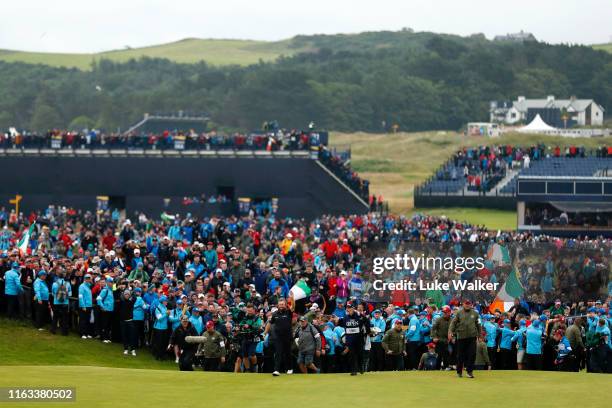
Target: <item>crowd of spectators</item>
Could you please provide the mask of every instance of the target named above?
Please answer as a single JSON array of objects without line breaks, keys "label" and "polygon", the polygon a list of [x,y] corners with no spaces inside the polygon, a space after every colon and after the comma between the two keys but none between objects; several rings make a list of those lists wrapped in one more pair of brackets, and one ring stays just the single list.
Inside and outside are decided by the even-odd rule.
[{"label": "crowd of spectators", "polygon": [[89,149],[106,148],[112,149],[117,148],[163,149],[187,149],[210,150],[228,149],[239,150],[265,150],[269,151],[290,150],[308,150],[319,145],[318,133],[314,132],[293,130],[278,130],[271,132],[222,134],[216,131],[198,133],[193,131],[176,131],[166,130],[160,133],[144,133],[136,131],[129,133],[108,133],[97,130],[79,131],[73,131],[54,129],[45,133],[29,132],[0,132],[0,148],[85,148]]},{"label": "crowd of spectators", "polygon": [[[486,330],[481,341],[496,352],[480,364],[500,368],[522,368],[521,330],[539,326],[541,342],[529,368],[574,370],[585,362],[591,371],[608,371],[610,294],[608,258],[612,243],[604,239],[562,239],[509,232],[496,232],[440,217],[379,215],[327,216],[311,221],[254,216],[194,219],[188,218],[158,221],[139,214],[133,219],[114,220],[110,213],[95,214],[51,206],[48,210],[26,216],[0,210],[0,276],[2,309],[11,317],[30,316],[37,328],[68,334],[71,327],[88,343],[94,337],[104,342],[122,342],[126,355],[148,347],[157,359],[174,358],[183,370],[200,363],[207,370],[278,372],[288,370],[339,372],[432,367],[425,353],[437,354],[434,368],[449,368],[455,364],[453,330],[444,325],[461,311],[460,306],[465,298],[473,300],[483,322],[492,321],[496,326],[492,346]],[[526,295],[513,311],[487,311],[496,294],[473,296],[459,292],[401,294],[399,290],[381,297],[372,289],[368,260],[373,254],[401,251],[406,243],[432,243],[442,253],[461,254],[469,244],[483,255],[492,244],[550,249],[550,259],[531,261],[532,255],[524,257],[521,276]],[[583,353],[566,353],[558,347],[569,341],[564,334],[572,315],[589,314],[577,322],[580,332],[599,333]],[[488,266],[485,270],[466,270],[461,279],[503,282],[506,274]],[[599,254],[591,263],[559,252],[566,249]],[[578,291],[572,281],[601,279],[590,292]],[[422,278],[445,277],[444,272],[422,270],[413,276]],[[293,286],[300,287],[305,297],[293,299],[288,294]],[[278,338],[282,326],[290,339]],[[298,356],[283,358],[292,349]],[[285,368],[274,366],[280,358]],[[358,333],[359,343],[351,340]],[[552,301],[550,295],[564,300]]]},{"label": "crowd of spectators", "polygon": [[366,202],[370,203],[369,190],[369,181],[361,178],[356,171],[352,170],[347,161],[343,160],[341,156],[334,151],[326,148],[321,148],[319,151],[319,160],[333,173],[342,180],[358,195]]},{"label": "crowd of spectators", "polygon": [[[493,189],[506,175],[509,169],[518,170],[529,169],[533,161],[539,161],[550,158],[583,158],[587,157],[602,158],[612,157],[612,146],[600,146],[589,150],[583,146],[570,145],[566,146],[549,146],[542,144],[525,147],[510,145],[484,145],[476,147],[464,147],[458,151],[449,159],[447,163],[437,170],[432,178],[421,187],[422,192],[432,191],[441,192],[433,188],[433,184],[438,183],[465,181],[468,189],[472,191],[487,192]],[[461,183],[449,184],[447,188],[460,189],[465,184]],[[456,193],[459,191],[449,190],[445,193]]]}]

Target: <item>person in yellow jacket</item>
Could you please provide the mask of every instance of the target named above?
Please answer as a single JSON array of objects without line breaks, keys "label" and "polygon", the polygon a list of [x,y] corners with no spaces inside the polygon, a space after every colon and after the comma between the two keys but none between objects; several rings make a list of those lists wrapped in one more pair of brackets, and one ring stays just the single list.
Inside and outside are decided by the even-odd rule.
[{"label": "person in yellow jacket", "polygon": [[280,247],[282,256],[286,256],[289,251],[290,251],[292,243],[293,243],[293,237],[291,233],[287,233],[284,238],[282,242],[281,240]]}]

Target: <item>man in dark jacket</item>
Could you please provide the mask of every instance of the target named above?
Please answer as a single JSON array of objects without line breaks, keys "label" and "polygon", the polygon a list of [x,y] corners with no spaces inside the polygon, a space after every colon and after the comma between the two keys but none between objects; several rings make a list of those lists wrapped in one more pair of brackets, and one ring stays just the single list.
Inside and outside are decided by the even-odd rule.
[{"label": "man in dark jacket", "polygon": [[198,333],[189,320],[189,316],[183,315],[181,318],[181,323],[172,334],[170,340],[169,349],[173,349],[177,345],[180,351],[179,364],[179,369],[182,371],[193,371],[193,360],[197,348],[197,344],[186,342],[185,338],[188,336],[198,336]]},{"label": "man in dark jacket", "polygon": [[431,336],[434,343],[436,345],[435,350],[439,357],[438,361],[438,365],[443,367],[447,370],[451,370],[450,365],[448,349],[448,331],[451,319],[451,311],[450,307],[445,305],[442,309],[442,316],[436,319],[431,330]]},{"label": "man in dark jacket", "polygon": [[135,300],[135,298],[131,296],[131,290],[125,289],[119,303],[119,312],[121,336],[124,347],[124,355],[128,354],[131,349],[131,355],[135,356],[136,354],[135,328],[133,326],[134,323],[133,318],[133,311]]},{"label": "man in dark jacket", "polygon": [[288,308],[285,299],[280,299],[277,306],[278,310],[273,313],[265,328],[264,335],[270,333],[270,338],[272,338],[275,353],[274,358],[274,369],[273,376],[279,376],[281,371],[287,370],[288,375],[292,373],[291,349],[292,333],[292,312]]},{"label": "man in dark jacket", "polygon": [[365,335],[369,335],[370,326],[368,321],[356,311],[352,302],[347,302],[347,314],[344,320],[345,336],[346,346],[348,350],[351,370],[351,375],[356,375],[357,369],[359,368],[360,373],[363,374],[363,352]]}]

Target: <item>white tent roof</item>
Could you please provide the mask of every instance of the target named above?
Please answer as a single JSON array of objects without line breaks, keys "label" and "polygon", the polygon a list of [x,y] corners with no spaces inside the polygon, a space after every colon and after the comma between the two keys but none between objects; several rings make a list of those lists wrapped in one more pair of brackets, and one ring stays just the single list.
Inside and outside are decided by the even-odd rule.
[{"label": "white tent roof", "polygon": [[555,128],[545,123],[542,119],[538,113],[535,118],[527,125],[517,130],[520,132],[536,132],[556,130]]}]

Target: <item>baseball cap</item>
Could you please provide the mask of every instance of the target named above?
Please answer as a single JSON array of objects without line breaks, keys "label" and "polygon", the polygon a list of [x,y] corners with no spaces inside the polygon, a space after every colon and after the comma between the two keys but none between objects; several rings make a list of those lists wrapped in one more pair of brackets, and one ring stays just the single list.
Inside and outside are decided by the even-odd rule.
[{"label": "baseball cap", "polygon": [[209,329],[214,328],[215,325],[213,321],[212,320],[208,320],[210,321],[207,321],[206,326],[207,331]]}]

